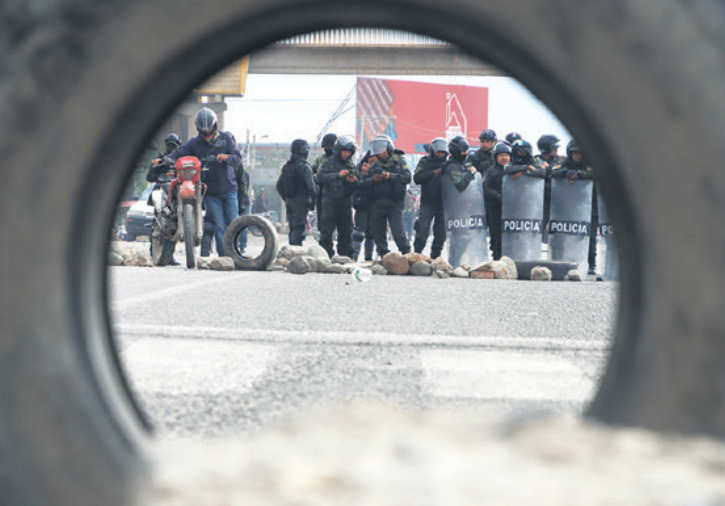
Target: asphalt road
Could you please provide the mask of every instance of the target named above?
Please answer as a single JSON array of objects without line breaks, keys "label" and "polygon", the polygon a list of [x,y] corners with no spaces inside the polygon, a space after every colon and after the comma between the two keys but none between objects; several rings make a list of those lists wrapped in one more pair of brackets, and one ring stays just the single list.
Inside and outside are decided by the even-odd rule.
[{"label": "asphalt road", "polygon": [[591,398],[607,354],[616,317],[617,284],[602,282],[566,283],[376,276],[368,283],[355,282],[349,275],[321,274],[294,275],[283,272],[238,272],[190,271],[180,267],[153,268],[114,267],[109,269],[111,313],[125,370],[140,403],[161,436],[184,435],[217,436],[254,431],[276,421],[285,420],[310,407],[370,400],[392,403],[415,412],[428,409],[477,410],[516,415],[544,410],[579,413]]}]

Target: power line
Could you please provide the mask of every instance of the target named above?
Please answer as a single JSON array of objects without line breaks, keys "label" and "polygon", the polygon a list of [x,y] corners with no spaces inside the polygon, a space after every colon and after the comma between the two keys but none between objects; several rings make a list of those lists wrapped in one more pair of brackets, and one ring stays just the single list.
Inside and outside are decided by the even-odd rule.
[{"label": "power line", "polygon": [[356,95],[357,89],[357,84],[355,84],[328,121],[324,126],[320,132],[317,137],[317,143],[321,142],[322,137],[324,136],[330,126],[340,117],[350,110],[355,105],[348,106],[348,105]]}]

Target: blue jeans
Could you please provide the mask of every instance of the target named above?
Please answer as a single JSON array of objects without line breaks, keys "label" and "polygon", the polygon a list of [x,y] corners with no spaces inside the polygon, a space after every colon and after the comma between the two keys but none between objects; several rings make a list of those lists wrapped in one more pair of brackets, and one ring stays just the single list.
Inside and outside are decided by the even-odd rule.
[{"label": "blue jeans", "polygon": [[[241,253],[246,249],[247,245],[247,236],[248,232],[245,228],[239,236],[238,246]],[[250,206],[248,203],[244,208],[241,214],[246,215],[250,214]]]},{"label": "blue jeans", "polygon": [[206,206],[206,219],[213,225],[216,242],[217,253],[220,257],[225,256],[223,244],[225,231],[227,227],[232,221],[238,217],[237,189],[220,195],[208,195],[204,198]]}]

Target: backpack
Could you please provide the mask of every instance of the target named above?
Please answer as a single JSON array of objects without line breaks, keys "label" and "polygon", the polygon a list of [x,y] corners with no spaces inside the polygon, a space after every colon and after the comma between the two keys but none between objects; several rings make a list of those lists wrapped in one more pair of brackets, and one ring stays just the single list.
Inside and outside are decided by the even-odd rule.
[{"label": "backpack", "polygon": [[297,192],[297,179],[294,170],[294,165],[287,163],[283,167],[276,186],[277,191],[282,199],[286,200],[295,196]]}]

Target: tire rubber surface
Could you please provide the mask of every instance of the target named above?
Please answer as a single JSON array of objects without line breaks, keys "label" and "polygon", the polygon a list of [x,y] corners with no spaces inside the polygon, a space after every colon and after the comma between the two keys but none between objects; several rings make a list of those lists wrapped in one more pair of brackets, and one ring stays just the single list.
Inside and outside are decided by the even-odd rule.
[{"label": "tire rubber surface", "polygon": [[185,246],[185,251],[186,265],[189,270],[196,267],[196,261],[194,243],[195,236],[194,231],[195,230],[194,223],[194,207],[190,204],[184,204],[183,209],[184,238]]},{"label": "tire rubber surface", "polygon": [[[277,231],[270,221],[260,216],[254,215],[244,215],[237,218],[227,227],[224,237],[224,250],[225,254],[233,259],[237,270],[265,270],[275,260],[279,247],[279,241]],[[262,251],[259,256],[249,259],[243,257],[238,246],[238,239],[240,234],[249,227],[253,227],[259,231],[264,240],[264,246]]]},{"label": "tire rubber surface", "polygon": [[725,230],[725,173],[719,163],[725,122],[725,6],[708,0],[624,0],[616,2],[482,2],[478,0],[295,0],[206,0],[202,3],[170,0],[28,0],[0,2],[0,156],[5,167],[0,216],[10,216],[0,237],[0,403],[0,503],[9,506],[65,506],[137,504],[145,500],[149,473],[144,455],[148,437],[117,364],[106,305],[108,232],[129,174],[151,136],[194,87],[227,64],[270,43],[305,32],[348,26],[408,29],[450,41],[519,79],[560,118],[596,167],[616,231],[620,256],[620,309],[611,359],[588,414],[609,423],[725,436],[725,263],[722,259]]}]

